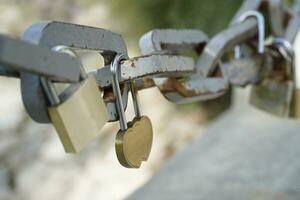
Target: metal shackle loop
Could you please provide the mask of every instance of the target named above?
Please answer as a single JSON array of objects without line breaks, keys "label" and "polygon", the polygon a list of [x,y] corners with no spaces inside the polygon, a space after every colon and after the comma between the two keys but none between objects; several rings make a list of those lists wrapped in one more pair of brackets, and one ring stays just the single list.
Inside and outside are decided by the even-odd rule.
[{"label": "metal shackle loop", "polygon": [[[238,23],[240,23],[244,22],[247,18],[251,17],[255,17],[257,21],[258,27],[258,50],[257,50],[259,54],[263,54],[264,52],[264,47],[265,29],[265,22],[264,17],[261,13],[257,11],[252,10],[247,12],[246,12],[240,16],[237,20]],[[235,50],[235,57],[236,59],[240,59],[241,55],[241,49],[240,45],[236,45]]]},{"label": "metal shackle loop", "polygon": [[275,39],[274,37],[273,44],[274,44],[278,47],[280,52],[285,59],[291,62],[292,62],[294,57],[295,53],[294,49],[292,45],[289,41],[282,37],[276,37]]},{"label": "metal shackle loop", "polygon": [[[49,101],[52,106],[60,104],[60,100],[56,90],[54,86],[52,81],[48,78],[44,77],[41,77],[40,80],[46,95]],[[71,56],[75,57],[79,57],[77,53],[69,47],[60,45],[61,46],[56,46],[51,49],[51,50],[62,53],[65,53]],[[81,64],[80,69],[81,67],[81,73],[80,75],[83,80],[87,78],[87,75],[85,71],[83,66]]]},{"label": "metal shackle loop", "polygon": [[139,102],[138,91],[136,87],[135,86],[133,81],[130,82],[130,87],[132,98],[133,104],[134,106],[135,116],[139,118],[140,116],[141,118],[141,112]]},{"label": "metal shackle loop", "polygon": [[[122,97],[119,83],[120,69],[120,63],[122,60],[126,60],[128,58],[125,54],[120,54],[115,57],[115,58],[111,64],[110,68],[113,92],[115,97],[115,101],[116,109],[118,113],[119,117],[120,129],[123,130],[129,129],[128,128],[126,117],[122,100]],[[136,117],[140,117],[141,115],[138,99],[137,90],[134,86],[134,84],[131,80],[130,82],[124,84],[129,84],[131,91],[134,108]]]}]

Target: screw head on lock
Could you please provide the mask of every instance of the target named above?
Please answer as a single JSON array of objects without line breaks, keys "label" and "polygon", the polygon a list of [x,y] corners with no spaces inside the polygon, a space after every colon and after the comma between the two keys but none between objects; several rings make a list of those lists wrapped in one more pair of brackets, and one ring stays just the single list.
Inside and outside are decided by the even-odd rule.
[{"label": "screw head on lock", "polygon": [[153,131],[150,119],[146,116],[141,116],[140,110],[138,102],[137,90],[134,86],[133,82],[127,83],[130,87],[135,111],[135,117],[131,122],[127,123],[122,101],[120,87],[119,85],[120,61],[126,59],[125,55],[117,55],[111,65],[111,73],[112,83],[115,100],[116,108],[118,112],[120,125],[120,129],[117,134],[115,144],[115,148],[117,157],[121,165],[128,168],[139,168],[143,161],[147,161],[151,151],[153,136]]}]

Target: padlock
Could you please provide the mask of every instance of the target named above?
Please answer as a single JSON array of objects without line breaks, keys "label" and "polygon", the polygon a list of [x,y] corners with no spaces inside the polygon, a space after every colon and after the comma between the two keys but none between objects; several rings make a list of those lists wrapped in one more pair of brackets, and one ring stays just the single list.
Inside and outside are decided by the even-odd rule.
[{"label": "padlock", "polygon": [[65,89],[62,93],[58,95],[53,82],[44,77],[41,77],[41,82],[48,101],[50,104],[48,108],[48,113],[53,124],[57,132],[65,150],[68,153],[79,153],[88,143],[99,135],[100,131],[108,120],[109,116],[104,101],[101,96],[95,77],[92,75],[87,75],[82,67],[81,79],[83,80],[78,83],[72,84]]},{"label": "padlock", "polygon": [[299,69],[296,57],[297,57],[297,55],[292,44],[287,40],[282,38],[277,38],[277,42],[282,48],[280,49],[284,58],[285,58],[288,64],[290,64],[293,75],[292,77],[293,79],[293,91],[290,109],[290,117],[293,118],[300,118],[300,84]]},{"label": "padlock", "polygon": [[291,113],[291,106],[294,88],[293,77],[292,61],[292,57],[287,53],[285,45],[283,38],[274,38],[270,47],[270,51],[272,51],[272,47],[277,49],[277,55],[273,52],[272,60],[273,59],[271,68],[261,76],[263,76],[262,79],[258,84],[252,86],[251,90],[250,99],[250,103],[256,107],[262,110],[277,116],[284,117],[289,117]]},{"label": "padlock", "polygon": [[111,76],[116,108],[118,112],[120,125],[120,129],[116,135],[115,148],[117,157],[121,165],[128,168],[139,168],[143,161],[147,161],[151,151],[153,136],[153,131],[150,119],[146,116],[141,116],[141,114],[138,102],[137,90],[134,86],[133,82],[128,82],[131,89],[132,98],[134,106],[135,112],[135,117],[131,122],[127,123],[122,101],[120,88],[119,83],[120,70],[119,69],[120,65],[120,61],[127,58],[123,54],[117,55],[111,65]]},{"label": "padlock", "polygon": [[[264,59],[270,62],[263,63],[263,68],[259,75],[264,77],[258,77],[261,79],[258,83],[253,85],[251,89],[250,100],[250,104],[251,104],[260,109],[278,116],[288,116],[290,111],[291,98],[292,98],[293,83],[291,79],[291,66],[284,62],[279,62],[282,61],[282,56],[279,56],[280,58],[272,62],[271,63],[268,56],[264,55]],[[263,15],[258,12],[254,11],[248,11],[241,16],[237,21],[241,22],[250,17],[256,17],[258,24],[258,53],[264,54],[264,41],[265,27]],[[236,46],[235,51],[235,55],[236,59],[240,59],[241,56],[240,51],[240,46]],[[278,45],[276,40],[274,40],[274,45]],[[266,68],[264,67],[270,63],[272,64]],[[281,48],[278,48],[281,54]]]}]

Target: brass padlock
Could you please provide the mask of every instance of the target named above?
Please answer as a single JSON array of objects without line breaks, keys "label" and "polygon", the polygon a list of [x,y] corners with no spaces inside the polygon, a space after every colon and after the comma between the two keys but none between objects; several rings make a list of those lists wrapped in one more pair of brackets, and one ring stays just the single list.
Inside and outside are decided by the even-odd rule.
[{"label": "brass padlock", "polygon": [[128,168],[139,168],[143,161],[147,161],[151,151],[153,136],[153,131],[150,119],[146,116],[141,116],[141,114],[138,102],[137,91],[132,82],[126,84],[130,84],[132,99],[134,104],[135,114],[135,118],[131,122],[127,123],[122,101],[120,88],[119,83],[119,79],[120,71],[118,70],[120,66],[120,61],[127,58],[123,55],[117,55],[111,65],[111,71],[113,90],[115,98],[115,104],[119,115],[120,129],[117,134],[115,144],[115,148],[117,157],[121,165]]},{"label": "brass padlock", "polygon": [[57,132],[65,150],[68,153],[79,153],[88,143],[99,135],[100,131],[108,120],[109,116],[104,101],[101,96],[95,77],[92,75],[86,75],[83,69],[82,71],[82,81],[78,83],[69,85],[59,96],[57,93],[53,83],[49,79],[41,78],[42,85],[50,104],[48,108],[48,113],[53,124]]},{"label": "brass padlock", "polygon": [[273,47],[277,49],[277,56],[275,51],[273,54],[273,63],[269,71],[265,72],[261,81],[257,84],[252,86],[250,97],[250,103],[256,107],[269,113],[282,117],[289,117],[291,112],[291,106],[294,89],[293,76],[292,78],[293,73],[292,64],[292,59],[287,53],[284,46],[284,38],[273,38],[270,47],[271,52]]}]

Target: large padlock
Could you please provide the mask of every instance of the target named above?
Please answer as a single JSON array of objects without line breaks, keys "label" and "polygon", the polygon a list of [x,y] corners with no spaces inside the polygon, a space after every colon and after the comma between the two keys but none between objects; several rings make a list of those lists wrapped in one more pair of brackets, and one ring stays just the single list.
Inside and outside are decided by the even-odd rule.
[{"label": "large padlock", "polygon": [[57,132],[65,150],[68,153],[78,153],[92,140],[96,138],[107,121],[108,121],[109,117],[104,101],[101,96],[95,77],[92,75],[87,75],[82,67],[81,82],[69,86],[59,94],[57,92],[53,82],[41,76],[41,82],[45,93],[49,103],[48,113],[53,124]]},{"label": "large padlock", "polygon": [[294,88],[293,77],[292,59],[285,49],[286,49],[284,39],[282,38],[274,38],[271,43],[273,43],[268,47],[271,52],[273,47],[277,50],[272,52],[273,56],[272,57],[273,61],[271,66],[263,74],[262,80],[257,84],[252,86],[251,90],[250,99],[250,103],[256,107],[262,110],[280,117],[290,117],[291,106]]},{"label": "large padlock", "polygon": [[147,161],[151,151],[153,136],[153,131],[150,119],[146,116],[141,116],[141,114],[138,102],[137,91],[132,82],[126,84],[130,84],[132,99],[134,104],[135,114],[135,118],[131,122],[127,123],[123,105],[119,83],[120,70],[119,69],[120,65],[120,61],[126,59],[126,56],[122,55],[117,55],[111,65],[111,74],[113,90],[115,98],[115,102],[116,108],[118,112],[120,125],[120,129],[117,134],[115,144],[115,148],[117,157],[121,165],[128,168],[139,168],[143,161]]}]

